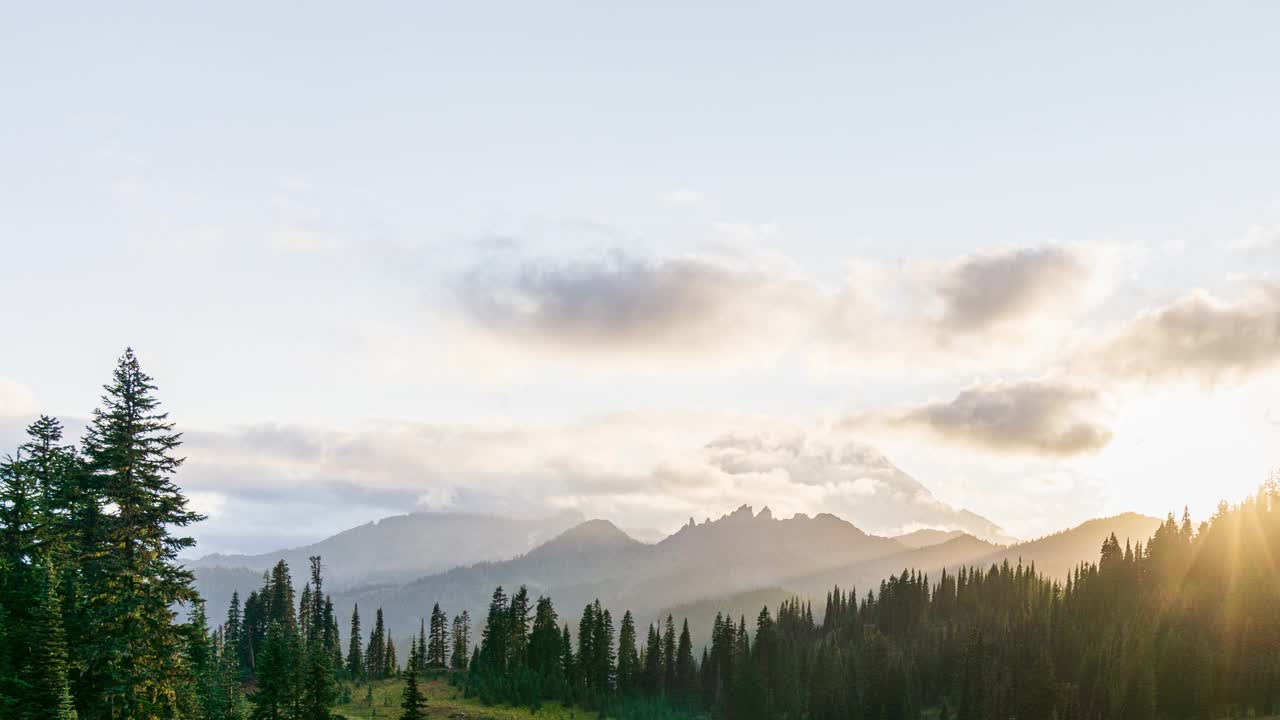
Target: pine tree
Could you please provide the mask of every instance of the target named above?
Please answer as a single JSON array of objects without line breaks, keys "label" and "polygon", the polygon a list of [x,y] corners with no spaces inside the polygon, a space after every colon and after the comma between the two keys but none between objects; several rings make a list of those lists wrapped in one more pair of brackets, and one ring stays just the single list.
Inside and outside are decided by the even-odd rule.
[{"label": "pine tree", "polygon": [[482,632],[480,651],[481,662],[486,666],[486,672],[495,675],[505,674],[508,666],[510,635],[509,620],[510,614],[505,593],[500,585],[494,591],[489,608],[485,626]]},{"label": "pine tree", "polygon": [[233,666],[235,678],[239,678],[241,674],[241,667],[240,662],[242,637],[244,633],[243,619],[238,591],[233,590],[226,617],[223,627],[224,644],[222,655]]},{"label": "pine tree", "polygon": [[77,634],[77,662],[87,670],[81,675],[78,705],[86,710],[86,717],[165,717],[178,713],[178,691],[185,682],[183,663],[177,661],[184,645],[181,628],[173,622],[175,605],[196,601],[192,573],[177,563],[178,554],[194,545],[194,539],[173,533],[204,518],[187,508],[187,501],[171,478],[183,462],[175,453],[182,440],[166,413],[160,412],[152,379],[142,371],[131,348],[120,360],[99,409],[95,410],[83,443],[87,472],[85,484],[96,503],[95,528],[88,533],[98,545],[85,551],[89,560],[82,566],[87,627]]},{"label": "pine tree", "polygon": [[21,696],[21,704],[26,707],[20,717],[26,720],[74,720],[77,716],[70,693],[68,678],[68,656],[65,640],[57,573],[51,562],[46,562],[40,574],[38,593],[29,616],[29,624],[24,630],[31,639],[29,650],[20,674],[26,687]]},{"label": "pine tree", "polygon": [[244,678],[252,677],[256,671],[256,656],[265,646],[267,627],[264,595],[257,590],[252,590],[244,602],[240,648],[240,665]]},{"label": "pine tree", "polygon": [[362,646],[362,636],[358,605],[354,605],[352,614],[349,647],[346,662],[347,671],[352,679],[358,681],[364,679],[367,673]]},{"label": "pine tree", "polygon": [[254,706],[251,715],[252,720],[291,720],[296,717],[295,712],[299,698],[294,667],[299,650],[295,630],[279,621],[273,621],[269,626],[265,643],[257,663],[257,682],[255,692],[249,697]]},{"label": "pine tree", "polygon": [[70,603],[72,592],[62,592],[53,605],[45,595],[54,567],[75,569],[74,527],[69,523],[70,492],[78,466],[74,449],[61,445],[62,427],[58,420],[43,415],[27,427],[27,441],[19,447],[15,457],[8,457],[0,466],[0,605],[6,608],[8,625],[0,630],[0,668],[10,668],[0,674],[0,696],[7,696],[20,707],[45,708],[29,712],[54,712],[53,706],[38,704],[50,702],[47,691],[48,677],[26,675],[44,671],[29,664],[33,654],[40,654],[39,639],[28,630],[47,619],[36,616],[52,609],[63,623],[62,606]]},{"label": "pine tree", "polygon": [[561,661],[561,638],[558,623],[558,617],[550,598],[540,596],[536,603],[534,618],[529,640],[528,659],[529,667],[541,680],[544,687],[551,688],[559,688],[564,682]]},{"label": "pine tree", "polygon": [[394,642],[388,629],[385,644],[386,650],[385,667],[382,677],[389,678],[399,677],[400,667]]},{"label": "pine tree", "polygon": [[425,710],[426,700],[420,689],[417,679],[417,673],[409,670],[406,674],[406,681],[401,704],[401,720],[424,720],[427,716]]},{"label": "pine tree", "polygon": [[[572,689],[576,688],[579,682],[578,664],[574,652],[569,626],[566,622],[562,628],[560,649],[561,671],[565,679],[567,687],[572,694]],[[566,700],[572,700],[574,696],[570,695]]]},{"label": "pine tree", "polygon": [[262,594],[266,604],[266,611],[265,620],[267,624],[277,622],[285,626],[292,632],[298,632],[298,622],[295,613],[293,584],[290,569],[287,563],[281,558],[270,572],[268,580]]},{"label": "pine tree", "polygon": [[338,689],[332,664],[333,654],[331,642],[330,618],[326,616],[323,598],[323,583],[321,557],[313,555],[310,559],[311,578],[309,584],[312,589],[311,601],[306,610],[310,617],[305,623],[306,633],[303,639],[303,668],[299,702],[301,710],[299,720],[329,720],[338,697]]},{"label": "pine tree", "polygon": [[431,615],[429,640],[425,649],[427,667],[443,669],[446,665],[448,642],[447,617],[437,602],[433,607]]},{"label": "pine tree", "polygon": [[191,617],[187,624],[188,633],[186,658],[191,674],[191,684],[186,693],[191,715],[202,720],[230,720],[235,709],[232,704],[233,698],[224,681],[218,659],[217,634],[209,632],[204,602],[196,602],[193,606]]},{"label": "pine tree", "polygon": [[471,629],[469,612],[465,610],[454,617],[452,633],[453,648],[451,658],[451,667],[456,670],[466,669],[470,650],[470,635]]},{"label": "pine tree", "polygon": [[520,667],[526,667],[528,663],[528,648],[530,613],[530,601],[527,589],[523,584],[510,598],[510,609],[507,626],[510,637],[508,647],[508,654],[509,662],[513,668]]},{"label": "pine tree", "polygon": [[662,661],[663,677],[662,686],[664,691],[668,696],[673,695],[676,689],[676,637],[673,617],[669,613],[665,622],[665,630],[662,640]]},{"label": "pine tree", "polygon": [[646,646],[642,659],[644,666],[642,686],[645,692],[651,695],[656,695],[662,692],[663,675],[662,654],[662,645],[660,636],[654,625],[649,624]]},{"label": "pine tree", "polygon": [[636,690],[639,671],[639,660],[637,650],[637,640],[634,620],[631,610],[626,610],[622,619],[619,634],[617,661],[617,684],[619,693],[628,694]]},{"label": "pine tree", "polygon": [[691,639],[687,618],[683,622],[676,651],[674,679],[676,691],[676,695],[686,702],[692,699],[696,684],[696,676]]},{"label": "pine tree", "polygon": [[384,622],[382,608],[377,608],[374,627],[371,631],[370,637],[365,654],[365,659],[367,667],[366,675],[369,680],[379,680],[385,678],[388,664],[386,641],[387,633]]}]

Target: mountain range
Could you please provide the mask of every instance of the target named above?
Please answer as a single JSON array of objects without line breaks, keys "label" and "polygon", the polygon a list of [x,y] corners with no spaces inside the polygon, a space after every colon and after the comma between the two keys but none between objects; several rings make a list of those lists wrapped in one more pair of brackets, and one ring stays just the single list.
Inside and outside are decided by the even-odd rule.
[{"label": "mountain range", "polygon": [[[579,523],[534,546],[537,533],[569,518],[559,516],[536,522],[421,515],[390,518],[290,552],[247,557],[254,568],[220,566],[229,556],[208,557],[196,563],[198,587],[213,608],[225,607],[233,588],[244,594],[261,585],[261,570],[273,557],[287,559],[301,585],[306,554],[321,554],[329,567],[330,550],[359,547],[352,539],[402,538],[407,527],[439,525],[481,534],[486,527],[496,541],[506,527],[518,527],[532,547],[502,561],[484,560],[404,581],[394,576],[411,566],[405,561],[388,562],[371,569],[386,574],[385,579],[356,584],[334,585],[335,608],[345,618],[358,603],[366,616],[380,606],[396,636],[408,636],[437,601],[450,614],[466,609],[479,623],[494,588],[527,586],[531,595],[551,595],[564,619],[573,623],[581,607],[597,598],[617,612],[631,608],[640,624],[672,613],[688,616],[692,625],[708,628],[716,610],[758,612],[760,601],[774,607],[782,597],[797,595],[814,599],[817,610],[826,592],[834,585],[866,592],[885,578],[909,568],[935,574],[946,568],[1022,562],[1059,578],[1080,562],[1096,560],[1102,541],[1111,534],[1136,540],[1148,538],[1160,521],[1134,513],[1093,520],[1070,530],[1029,542],[1003,546],[962,533],[916,533],[894,538],[869,535],[843,519],[827,514],[776,519],[766,507],[758,513],[746,505],[717,519],[690,523],[656,544],[640,543],[607,520],[595,519]],[[432,549],[417,562],[434,563],[452,547],[447,541],[417,546]],[[470,535],[471,541],[456,546],[467,552],[500,552],[497,545],[485,548]],[[381,547],[385,554],[396,555],[403,551],[393,543]]]}]

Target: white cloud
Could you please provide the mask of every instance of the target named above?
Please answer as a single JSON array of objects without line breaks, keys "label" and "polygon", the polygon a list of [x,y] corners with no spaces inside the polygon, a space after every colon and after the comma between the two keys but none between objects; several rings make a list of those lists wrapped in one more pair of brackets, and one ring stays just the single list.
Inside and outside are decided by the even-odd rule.
[{"label": "white cloud", "polygon": [[15,416],[30,415],[38,412],[38,405],[35,395],[26,387],[8,378],[0,377],[0,416]]}]

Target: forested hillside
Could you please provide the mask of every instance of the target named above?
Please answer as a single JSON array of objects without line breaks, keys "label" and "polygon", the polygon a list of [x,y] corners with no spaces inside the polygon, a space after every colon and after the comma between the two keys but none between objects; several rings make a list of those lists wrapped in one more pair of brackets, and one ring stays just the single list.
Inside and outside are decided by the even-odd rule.
[{"label": "forested hillside", "polygon": [[[931,579],[910,570],[866,590],[834,587],[819,608],[795,599],[760,609],[754,618],[722,614],[713,620],[710,645],[694,660],[687,624],[673,621],[637,629],[630,611],[620,615],[593,603],[584,608],[575,655],[565,625],[557,654],[551,601],[540,600],[534,626],[524,645],[524,600],[508,602],[501,589],[494,593],[478,654],[472,661],[468,687],[485,698],[522,702],[554,696],[620,712],[660,702],[667,711],[704,712],[728,718],[915,718],[926,712],[960,720],[987,718],[1201,718],[1273,714],[1280,709],[1280,590],[1274,558],[1280,553],[1280,483],[1270,483],[1238,506],[1225,505],[1197,528],[1185,514],[1180,523],[1170,516],[1147,541],[1121,543],[1114,535],[1103,541],[1097,562],[1081,563],[1060,582],[1019,563],[967,568]],[[520,629],[516,640],[508,642],[512,626]]]}]

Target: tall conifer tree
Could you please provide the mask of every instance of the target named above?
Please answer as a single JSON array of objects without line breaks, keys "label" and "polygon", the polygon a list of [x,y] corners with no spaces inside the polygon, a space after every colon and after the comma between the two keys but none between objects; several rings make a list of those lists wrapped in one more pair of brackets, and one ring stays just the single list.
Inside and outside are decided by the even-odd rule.
[{"label": "tall conifer tree", "polygon": [[177,660],[184,646],[181,628],[174,623],[173,606],[196,600],[192,573],[176,562],[180,552],[194,546],[193,538],[174,533],[204,518],[188,508],[186,499],[171,479],[184,461],[175,454],[182,440],[155,397],[155,384],[142,370],[131,348],[120,359],[89,426],[82,446],[87,467],[86,486],[99,505],[95,520],[100,526],[92,535],[102,544],[90,550],[83,571],[89,628],[79,634],[77,652],[80,666],[84,668],[78,703],[86,719],[168,717],[178,713],[178,693],[185,680],[182,674],[185,664]]}]

